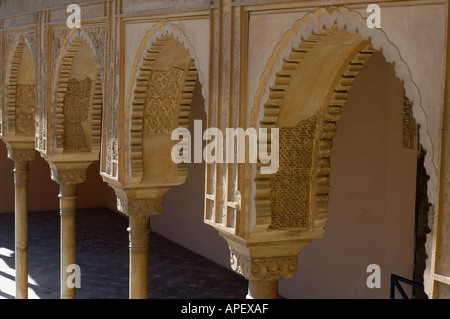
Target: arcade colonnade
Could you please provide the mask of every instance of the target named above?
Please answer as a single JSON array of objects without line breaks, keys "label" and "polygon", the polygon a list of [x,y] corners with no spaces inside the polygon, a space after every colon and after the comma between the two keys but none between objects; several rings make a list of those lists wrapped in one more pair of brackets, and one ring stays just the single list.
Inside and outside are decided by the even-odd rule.
[{"label": "arcade colonnade", "polygon": [[[118,209],[129,216],[130,278],[130,298],[148,298],[148,248],[151,216],[161,212],[163,197],[169,189],[184,182],[188,173],[186,164],[175,164],[171,159],[171,133],[176,127],[188,128],[194,87],[200,82],[209,128],[279,128],[280,169],[274,174],[264,174],[263,169],[270,164],[208,162],[205,173],[204,222],[216,229],[229,245],[231,268],[249,280],[248,298],[277,298],[279,280],[297,273],[297,256],[305,245],[323,236],[328,216],[332,145],[343,106],[357,74],[374,52],[382,52],[386,60],[394,65],[396,76],[404,83],[405,105],[410,107],[410,127],[406,129],[406,144],[420,143],[426,151],[425,166],[429,178],[427,192],[431,207],[429,218],[433,227],[427,239],[427,267],[424,280],[428,297],[444,297],[450,280],[448,257],[449,181],[448,97],[447,36],[448,4],[445,0],[378,1],[381,8],[381,29],[369,28],[366,23],[368,1],[309,1],[305,2],[207,0],[181,1],[174,8],[164,1],[112,0],[81,2],[81,28],[68,28],[65,1],[36,2],[25,8],[13,1],[4,1],[1,10],[1,136],[8,148],[8,156],[14,163],[16,198],[16,278],[18,298],[27,298],[27,165],[37,150],[50,166],[52,178],[60,186],[61,240],[61,298],[76,298],[76,289],[67,287],[67,266],[76,263],[75,242],[76,187],[86,179],[86,168],[99,159],[101,177],[116,191]],[[261,142],[270,150],[272,140],[259,137]]]}]

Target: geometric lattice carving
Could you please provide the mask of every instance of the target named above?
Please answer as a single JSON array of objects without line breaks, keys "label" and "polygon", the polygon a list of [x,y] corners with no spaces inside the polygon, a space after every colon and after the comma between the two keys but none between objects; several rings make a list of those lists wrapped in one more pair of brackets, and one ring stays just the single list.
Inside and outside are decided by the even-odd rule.
[{"label": "geometric lattice carving", "polygon": [[147,136],[156,133],[171,133],[174,128],[174,120],[177,118],[175,113],[178,102],[179,89],[183,84],[185,70],[173,67],[167,71],[153,71],[147,88],[146,101],[144,111],[143,136]]},{"label": "geometric lattice carving", "polygon": [[92,80],[88,77],[80,82],[76,78],[71,78],[68,82],[67,92],[66,93],[64,107],[64,150],[67,152],[85,152],[90,151],[88,144],[88,135],[82,125],[88,120],[88,113],[90,105],[92,85]]},{"label": "geometric lattice carving", "polygon": [[16,135],[34,135],[35,127],[35,85],[16,85],[16,108],[15,112],[16,130]]},{"label": "geometric lattice carving", "polygon": [[279,132],[279,168],[277,173],[270,175],[271,191],[270,195],[272,216],[271,228],[282,230],[296,228],[309,228],[311,223],[310,208],[310,188],[312,175],[311,171],[314,145],[314,141],[318,118],[316,115],[300,122],[296,127],[290,128],[281,128]]},{"label": "geometric lattice carving", "polygon": [[403,114],[403,148],[418,150],[418,127],[416,122],[414,118],[412,109],[413,103],[407,98],[404,93]]}]

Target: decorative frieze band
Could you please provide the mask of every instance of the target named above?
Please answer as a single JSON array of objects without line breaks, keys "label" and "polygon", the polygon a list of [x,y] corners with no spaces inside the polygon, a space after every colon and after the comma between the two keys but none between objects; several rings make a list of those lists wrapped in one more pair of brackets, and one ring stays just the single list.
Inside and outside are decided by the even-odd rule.
[{"label": "decorative frieze band", "polygon": [[51,172],[51,178],[55,181],[61,184],[64,183],[76,183],[76,184],[85,182],[86,176],[86,170],[80,169],[68,170],[64,170],[52,169]]},{"label": "decorative frieze band", "polygon": [[8,151],[8,158],[14,161],[29,161],[34,160],[35,156],[35,150],[33,149],[17,149],[13,147],[9,146],[7,147]]},{"label": "decorative frieze band", "polygon": [[77,184],[85,182],[86,178],[86,173],[87,169],[92,162],[58,162],[54,163],[47,159],[51,169],[51,178],[55,181],[60,184]]},{"label": "decorative frieze band", "polygon": [[151,198],[135,199],[131,199],[125,198],[121,196],[117,196],[117,205],[119,210],[124,213],[130,216],[134,215],[145,216],[149,216],[159,214],[162,210],[163,203],[162,202],[163,198]]},{"label": "decorative frieze band", "polygon": [[277,257],[269,258],[253,258],[236,253],[230,250],[230,260],[231,268],[237,273],[250,280],[277,280],[294,276],[297,271],[298,260],[296,255],[294,256]]}]

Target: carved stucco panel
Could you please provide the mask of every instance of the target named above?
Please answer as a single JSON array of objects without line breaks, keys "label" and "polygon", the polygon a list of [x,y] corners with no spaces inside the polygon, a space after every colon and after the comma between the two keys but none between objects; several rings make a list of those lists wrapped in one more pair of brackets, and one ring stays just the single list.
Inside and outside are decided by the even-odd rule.
[{"label": "carved stucco panel", "polygon": [[16,135],[23,135],[30,136],[34,135],[35,131],[35,95],[36,85],[16,85],[16,100],[15,121]]}]

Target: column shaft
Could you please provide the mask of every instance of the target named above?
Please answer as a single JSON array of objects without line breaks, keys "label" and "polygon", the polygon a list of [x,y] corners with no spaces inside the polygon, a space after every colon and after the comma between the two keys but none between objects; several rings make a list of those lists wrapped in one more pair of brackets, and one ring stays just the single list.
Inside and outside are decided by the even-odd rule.
[{"label": "column shaft", "polygon": [[15,163],[14,173],[15,189],[15,259],[16,281],[16,299],[28,299],[28,223],[27,200],[28,161],[22,160],[16,160]]},{"label": "column shaft", "polygon": [[255,280],[249,279],[249,288],[248,292],[247,299],[279,299],[278,290],[278,280]]},{"label": "column shaft", "polygon": [[143,214],[131,214],[129,217],[129,225],[128,229],[129,235],[130,264],[129,283],[129,295],[130,299],[148,299],[149,262],[149,251],[148,253],[149,246],[150,224],[150,216]]},{"label": "column shaft", "polygon": [[77,183],[62,183],[60,186],[60,192],[59,196],[60,200],[61,234],[61,283],[61,299],[76,299],[76,288],[70,288],[67,283],[68,278],[71,274],[71,272],[67,272],[68,266],[72,264],[76,264],[76,189]]}]

